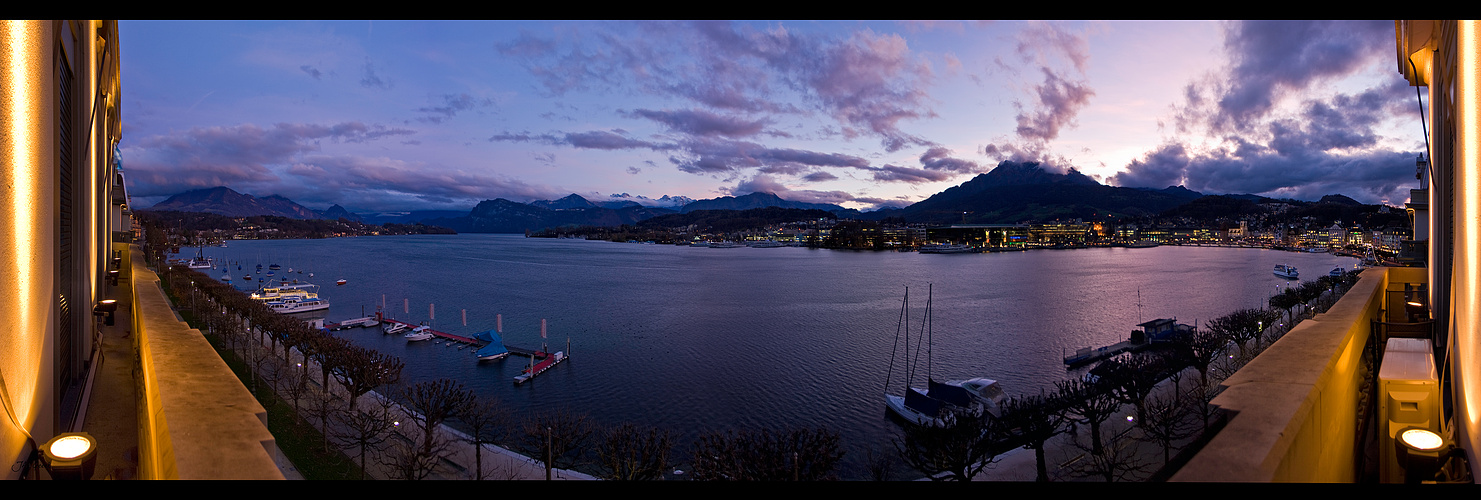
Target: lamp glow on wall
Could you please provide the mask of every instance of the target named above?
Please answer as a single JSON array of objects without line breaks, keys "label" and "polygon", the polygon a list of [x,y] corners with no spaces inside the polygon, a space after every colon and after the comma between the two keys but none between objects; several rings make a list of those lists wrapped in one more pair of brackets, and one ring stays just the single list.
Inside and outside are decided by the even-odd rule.
[{"label": "lamp glow on wall", "polygon": [[58,434],[41,446],[42,464],[54,480],[88,480],[93,475],[96,463],[96,441],[88,434],[84,432]]}]

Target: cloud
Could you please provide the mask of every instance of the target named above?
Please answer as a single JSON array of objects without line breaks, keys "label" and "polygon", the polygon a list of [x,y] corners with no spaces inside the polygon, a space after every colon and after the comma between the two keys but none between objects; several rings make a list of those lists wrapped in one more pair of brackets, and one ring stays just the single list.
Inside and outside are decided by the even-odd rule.
[{"label": "cloud", "polygon": [[675,149],[677,145],[644,141],[629,138],[617,131],[590,131],[588,132],[531,135],[528,131],[517,134],[505,132],[491,136],[487,141],[494,142],[539,142],[552,145],[562,145],[587,149],[617,150],[626,149],[648,149],[659,151]]},{"label": "cloud", "polygon": [[303,158],[285,170],[284,175],[294,177],[300,182],[290,183],[303,188],[287,190],[295,201],[365,205],[375,204],[370,198],[379,193],[400,193],[427,202],[445,205],[470,206],[478,200],[501,198],[517,200],[552,199],[566,194],[564,190],[530,184],[501,175],[489,175],[382,157],[327,156],[314,155]]},{"label": "cloud", "polygon": [[713,136],[717,135],[734,138],[756,135],[769,123],[769,119],[748,120],[732,116],[725,116],[698,109],[673,111],[661,111],[638,109],[624,114],[630,117],[645,118],[663,124],[672,131],[686,134],[702,136]]},{"label": "cloud", "polygon": [[372,62],[367,59],[363,67],[363,75],[359,83],[364,87],[371,88],[391,89],[392,84],[383,80],[376,75]]},{"label": "cloud", "polygon": [[779,26],[765,31],[723,22],[651,23],[603,27],[594,36],[541,38],[527,33],[496,46],[501,54],[519,59],[547,94],[556,96],[575,91],[613,89],[686,99],[710,108],[750,112],[793,113],[821,112],[837,121],[846,137],[877,136],[888,151],[894,151],[910,145],[931,145],[930,141],[902,131],[899,124],[906,120],[934,117],[925,90],[933,78],[929,63],[911,52],[904,39],[894,34],[877,34],[869,30],[856,31],[842,37],[796,33]]},{"label": "cloud", "polygon": [[1085,82],[1073,82],[1065,80],[1046,67],[1042,69],[1045,81],[1034,88],[1038,103],[1031,111],[1025,112],[1022,105],[1016,102],[1014,106],[1020,110],[1016,118],[1018,125],[1016,131],[1019,137],[1030,140],[1049,141],[1056,139],[1063,127],[1072,126],[1079,111],[1085,107],[1094,93]]},{"label": "cloud", "polygon": [[882,167],[868,169],[874,172],[873,179],[877,181],[914,183],[929,182],[935,182],[947,180],[956,176],[951,172],[903,167],[886,164]]},{"label": "cloud", "polygon": [[303,65],[299,67],[302,71],[311,76],[316,80],[321,80],[321,72],[317,69],[311,66],[307,65]]},{"label": "cloud", "polygon": [[[1019,59],[1037,68],[1043,80],[1029,86],[1029,100],[1014,100],[1017,126],[1012,138],[1000,138],[983,147],[982,153],[997,160],[1030,161],[1068,166],[1069,162],[1064,156],[1052,154],[1052,142],[1057,139],[1063,130],[1076,126],[1076,116],[1088,106],[1095,92],[1084,78],[1089,59],[1089,46],[1088,35],[1067,32],[1059,26],[1047,23],[1032,23],[1018,32],[1016,50]],[[1018,75],[1018,68],[996,57],[995,64],[1009,75]],[[1068,62],[1073,69],[1060,69],[1058,61]],[[1066,76],[1072,73],[1079,77]]]},{"label": "cloud", "polygon": [[1403,201],[1415,183],[1413,162],[1417,152],[1393,151],[1379,131],[1385,121],[1414,117],[1413,92],[1402,79],[1394,79],[1354,94],[1329,91],[1329,84],[1393,57],[1386,45],[1392,38],[1391,24],[1379,22],[1244,22],[1227,25],[1225,31],[1229,64],[1185,86],[1182,105],[1173,109],[1179,134],[1207,131],[1216,137],[1212,144],[1195,147],[1173,139],[1130,164],[1110,180],[1118,185],[1162,188],[1173,184],[1208,193],[1247,193],[1312,200],[1328,194],[1343,194],[1367,203]]},{"label": "cloud", "polygon": [[931,147],[920,157],[920,161],[925,169],[932,170],[943,170],[961,173],[971,173],[976,172],[980,168],[978,164],[971,161],[958,159],[949,157],[954,153],[950,150],[943,147]]},{"label": "cloud", "polygon": [[[786,148],[769,148],[756,143],[718,139],[692,139],[683,144],[684,153],[670,156],[669,160],[682,171],[699,174],[729,172],[744,168],[768,167],[776,171],[785,167],[848,167],[859,168],[868,166],[868,160],[856,156]],[[787,173],[801,173],[799,169]]]},{"label": "cloud", "polygon": [[815,172],[802,177],[803,180],[809,182],[819,182],[838,179],[838,177],[825,171],[818,171],[820,172]]},{"label": "cloud", "polygon": [[477,99],[466,93],[460,94],[443,94],[443,106],[431,106],[419,108],[415,111],[429,114],[429,116],[418,117],[417,120],[427,123],[439,123],[452,118],[459,112],[471,110],[478,106],[486,107],[493,105],[493,100],[488,98]]},{"label": "cloud", "polygon": [[1232,64],[1213,78],[1190,85],[1187,91],[1187,110],[1180,114],[1182,130],[1204,125],[1216,133],[1247,131],[1274,110],[1278,102],[1289,96],[1300,95],[1317,84],[1354,74],[1373,62],[1375,57],[1392,58],[1392,23],[1380,21],[1245,21],[1225,25],[1225,50]]},{"label": "cloud", "polygon": [[331,125],[296,123],[279,123],[266,128],[251,124],[228,127],[194,128],[186,132],[146,137],[128,148],[128,168],[131,194],[143,196],[171,195],[185,190],[226,185],[232,186],[259,185],[277,182],[281,179],[270,166],[289,164],[299,155],[319,150],[319,140],[349,143],[361,143],[386,137],[410,135],[415,131],[353,122],[343,122]]}]

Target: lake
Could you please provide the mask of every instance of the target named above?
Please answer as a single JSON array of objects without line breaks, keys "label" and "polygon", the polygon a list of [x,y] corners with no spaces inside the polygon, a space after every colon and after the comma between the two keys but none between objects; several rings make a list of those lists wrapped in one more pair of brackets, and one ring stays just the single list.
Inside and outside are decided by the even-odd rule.
[{"label": "lake", "polygon": [[[671,429],[681,438],[677,456],[684,457],[698,436],[713,430],[827,426],[841,434],[846,448],[843,477],[863,477],[862,460],[868,449],[892,453],[899,426],[887,418],[883,400],[904,294],[909,286],[912,345],[920,329],[929,289],[932,304],[930,373],[939,381],[981,377],[996,379],[1009,395],[1036,393],[1079,373],[1066,370],[1061,358],[1069,351],[1123,341],[1138,323],[1165,317],[1198,324],[1240,308],[1259,307],[1289,282],[1272,274],[1274,264],[1297,265],[1304,279],[1315,279],[1336,267],[1353,268],[1357,258],[1257,249],[1200,247],[1108,248],[973,254],[930,254],[786,248],[716,249],[480,234],[290,240],[229,241],[227,248],[205,248],[206,255],[230,261],[234,285],[259,264],[277,263],[316,284],[332,306],[325,316],[332,321],[372,314],[384,302],[387,315],[462,336],[493,328],[496,314],[502,314],[505,344],[538,348],[541,318],[547,319],[551,351],[569,348],[570,359],[520,387],[511,382],[529,360],[519,356],[480,364],[469,349],[430,341],[413,343],[366,328],[334,333],[355,343],[400,357],[406,363],[403,380],[412,383],[444,377],[459,380],[481,397],[493,397],[517,416],[556,408],[584,412],[606,425],[630,421]],[[896,356],[891,393],[902,394],[903,360]],[[924,385],[925,357],[915,384]]]}]

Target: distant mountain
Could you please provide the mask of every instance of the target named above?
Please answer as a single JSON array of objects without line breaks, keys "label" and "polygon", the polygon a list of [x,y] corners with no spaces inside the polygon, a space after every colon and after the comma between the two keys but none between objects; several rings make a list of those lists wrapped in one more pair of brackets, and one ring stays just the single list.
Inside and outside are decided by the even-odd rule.
[{"label": "distant mountain", "polygon": [[600,207],[583,197],[573,193],[558,200],[538,200],[530,202],[528,205],[543,208],[550,210],[583,209]]},{"label": "distant mountain", "polygon": [[318,213],[322,218],[330,220],[337,220],[341,218],[357,222],[362,222],[362,217],[358,215],[349,212],[338,204],[336,204],[327,209]]},{"label": "distant mountain", "polygon": [[[501,198],[481,202],[464,216],[435,218],[422,220],[424,224],[446,227],[462,232],[485,233],[518,233],[555,227],[584,225],[608,227],[631,224],[657,216],[674,213],[672,209],[642,206],[635,204],[618,209],[605,208],[593,205],[582,208],[561,208],[555,209],[515,202]],[[578,205],[584,199],[575,194],[550,203],[554,206]]]},{"label": "distant mountain", "polygon": [[320,219],[324,217],[317,212],[297,204],[282,196],[275,195],[259,198],[237,192],[224,186],[194,190],[175,195],[149,208],[148,210],[212,213],[232,217],[243,217],[263,215],[279,216],[300,219]]},{"label": "distant mountain", "polygon": [[838,205],[801,202],[785,200],[774,194],[765,192],[756,192],[738,197],[724,197],[695,201],[683,206],[679,213],[686,213],[698,210],[746,210],[750,209],[772,207],[806,209],[817,209],[831,212],[848,210]]},{"label": "distant mountain", "polygon": [[1324,195],[1317,203],[1333,203],[1352,206],[1363,206],[1364,204],[1344,195],[1338,194]]},{"label": "distant mountain", "polygon": [[902,217],[911,222],[952,223],[1011,223],[1073,219],[1091,220],[1110,216],[1123,217],[1154,215],[1201,197],[1200,193],[1178,187],[1156,190],[1104,186],[1073,169],[1064,174],[1054,174],[1043,169],[1038,163],[1003,161],[995,169],[900,210],[887,209],[865,214],[867,218],[878,219],[890,216]]}]

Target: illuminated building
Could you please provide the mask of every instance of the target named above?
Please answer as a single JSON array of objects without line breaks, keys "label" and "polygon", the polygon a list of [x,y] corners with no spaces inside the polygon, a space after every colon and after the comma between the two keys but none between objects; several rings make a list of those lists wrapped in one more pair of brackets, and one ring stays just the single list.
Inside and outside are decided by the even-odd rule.
[{"label": "illuminated building", "polygon": [[[114,21],[0,21],[0,168],[5,187],[0,194],[0,275],[6,307],[0,308],[0,419],[0,458],[9,465],[5,478],[46,477],[31,460],[38,445],[57,435],[83,429],[97,437],[97,454],[124,457],[137,445],[137,478],[283,478],[272,459],[276,443],[265,427],[265,413],[196,330],[176,320],[152,272],[143,266],[137,246],[129,244],[135,234],[115,147],[121,138],[118,23]],[[139,388],[137,399],[106,408],[91,405],[100,398],[92,389],[103,380]],[[104,333],[129,333],[135,356],[101,356]],[[85,427],[91,421],[137,421],[139,425],[107,434]],[[129,367],[119,382],[106,375],[111,367]]]},{"label": "illuminated building", "polygon": [[[1396,32],[1397,69],[1410,84],[1427,92],[1425,122],[1428,163],[1419,162],[1420,189],[1414,190],[1407,208],[1414,221],[1413,240],[1404,242],[1399,260],[1427,267],[1383,267],[1364,270],[1359,281],[1331,309],[1297,325],[1256,358],[1222,383],[1225,390],[1211,401],[1229,414],[1226,425],[1173,476],[1173,481],[1359,482],[1375,459],[1383,481],[1415,480],[1383,472],[1384,462],[1418,454],[1370,452],[1364,450],[1400,450],[1395,443],[1403,425],[1422,427],[1455,444],[1445,480],[1474,480],[1481,467],[1481,307],[1481,175],[1481,21],[1397,21]],[[1384,388],[1384,364],[1402,353],[1420,353],[1419,360],[1430,364],[1434,394],[1388,392]],[[1397,420],[1380,408],[1388,401],[1401,402],[1388,408],[1427,412],[1414,421]],[[1393,341],[1421,340],[1418,350],[1395,350]],[[1376,370],[1364,368],[1383,354]]]}]

